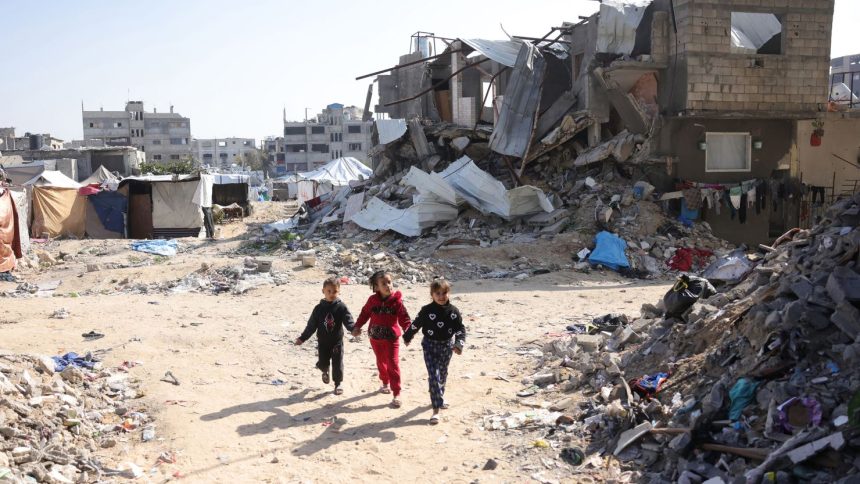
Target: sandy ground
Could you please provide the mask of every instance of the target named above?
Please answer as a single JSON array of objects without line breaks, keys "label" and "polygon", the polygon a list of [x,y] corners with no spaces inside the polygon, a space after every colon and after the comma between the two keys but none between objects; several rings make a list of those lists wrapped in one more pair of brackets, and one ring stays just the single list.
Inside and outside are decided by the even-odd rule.
[{"label": "sandy ground", "polygon": [[[289,273],[290,283],[280,286],[264,286],[243,295],[161,294],[140,295],[110,294],[122,279],[146,282],[175,279],[196,270],[202,262],[239,265],[243,258],[229,255],[242,231],[238,224],[221,228],[226,241],[209,244],[193,241],[189,251],[167,261],[144,267],[87,272],[82,260],[57,269],[23,276],[25,281],[63,280],[58,293],[67,294],[95,287],[106,292],[99,296],[3,299],[0,348],[20,352],[55,354],[112,348],[104,363],[115,366],[125,360],[139,360],[143,366],[133,370],[146,394],[142,403],[157,416],[158,441],[120,445],[122,460],[135,462],[149,472],[143,480],[161,482],[176,474],[188,482],[372,482],[419,480],[423,482],[523,482],[532,473],[507,458],[512,436],[480,429],[481,415],[527,410],[515,398],[521,379],[535,371],[533,359],[516,351],[537,348],[572,321],[616,311],[637,314],[642,302],[656,302],[666,289],[666,283],[631,282],[610,273],[555,272],[521,281],[458,281],[452,299],[465,316],[468,332],[467,347],[462,356],[453,356],[446,398],[451,404],[438,427],[428,425],[430,410],[426,373],[418,341],[400,351],[404,384],[402,409],[389,408],[390,396],[376,393],[379,383],[368,339],[346,344],[345,394],[335,397],[315,368],[315,340],[298,347],[291,345],[320,296],[324,268],[302,269],[286,259],[275,260],[275,269]],[[126,241],[67,241],[52,248],[76,253],[83,247],[102,247],[102,254],[89,259],[104,263],[143,256],[128,250]],[[365,285],[344,285],[341,297],[356,315],[371,292]],[[400,286],[412,315],[430,300],[426,286]],[[178,463],[154,467],[159,453],[175,450]],[[80,334],[94,329],[107,335],[96,342],[84,342]],[[562,469],[543,472],[546,477],[575,480]],[[522,452],[557,457],[557,450],[526,448]],[[178,387],[158,380],[170,370],[181,382]],[[72,314],[65,320],[50,319],[51,313],[62,307]],[[500,462],[494,472],[481,469],[489,457]],[[16,284],[0,282],[0,291],[13,290]],[[277,378],[287,383],[278,387],[270,383]]]}]

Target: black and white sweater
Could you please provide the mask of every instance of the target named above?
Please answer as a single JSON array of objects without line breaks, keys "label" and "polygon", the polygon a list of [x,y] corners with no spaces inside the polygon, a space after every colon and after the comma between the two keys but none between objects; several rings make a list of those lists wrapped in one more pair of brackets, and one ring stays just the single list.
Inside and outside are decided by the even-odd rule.
[{"label": "black and white sweater", "polygon": [[442,305],[433,302],[423,307],[403,336],[405,342],[409,343],[420,329],[425,337],[435,341],[450,341],[453,337],[455,346],[463,348],[465,344],[466,330],[459,310],[450,303]]}]

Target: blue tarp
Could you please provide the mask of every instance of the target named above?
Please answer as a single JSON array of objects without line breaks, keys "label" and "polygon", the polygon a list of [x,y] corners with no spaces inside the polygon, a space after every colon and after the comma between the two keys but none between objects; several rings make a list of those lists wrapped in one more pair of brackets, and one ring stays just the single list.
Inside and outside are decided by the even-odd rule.
[{"label": "blue tarp", "polygon": [[123,214],[127,209],[127,200],[125,196],[116,192],[107,191],[103,191],[97,194],[89,196],[88,199],[92,204],[104,228],[112,232],[123,233],[124,229],[124,219]]},{"label": "blue tarp", "polygon": [[615,235],[606,231],[602,231],[596,235],[595,240],[596,247],[591,253],[588,260],[593,264],[600,264],[616,271],[630,266],[625,254],[626,242]]},{"label": "blue tarp", "polygon": [[93,369],[96,362],[90,359],[81,356],[73,352],[70,352],[64,355],[51,357],[55,365],[55,371],[60,372],[70,366],[79,367],[77,368]]},{"label": "blue tarp", "polygon": [[173,256],[177,254],[178,244],[176,240],[141,240],[139,241],[132,242],[131,246],[132,250],[164,256]]}]

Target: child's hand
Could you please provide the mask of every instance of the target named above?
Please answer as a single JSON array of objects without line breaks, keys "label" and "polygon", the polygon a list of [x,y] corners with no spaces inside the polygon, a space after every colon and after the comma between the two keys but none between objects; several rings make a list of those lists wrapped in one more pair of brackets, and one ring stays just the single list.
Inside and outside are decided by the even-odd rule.
[{"label": "child's hand", "polygon": [[297,338],[294,342],[295,345],[298,346],[302,345],[303,343],[303,341],[299,338]]},{"label": "child's hand", "polygon": [[453,349],[453,352],[457,354],[457,355],[461,355],[462,353],[462,348],[457,346],[456,345]]},{"label": "child's hand", "polygon": [[404,345],[408,347],[411,342],[411,340],[408,340],[404,339]]},{"label": "child's hand", "polygon": [[360,336],[362,332],[360,328],[356,328],[351,332],[352,336],[356,337]]}]

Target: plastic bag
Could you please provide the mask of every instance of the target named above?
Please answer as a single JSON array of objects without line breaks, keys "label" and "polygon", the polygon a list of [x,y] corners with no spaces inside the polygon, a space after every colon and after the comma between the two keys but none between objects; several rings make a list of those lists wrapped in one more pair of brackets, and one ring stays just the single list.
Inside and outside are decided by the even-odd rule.
[{"label": "plastic bag", "polygon": [[678,279],[672,289],[667,292],[663,299],[666,317],[679,317],[692,306],[695,302],[701,298],[707,298],[717,293],[712,284],[706,279],[694,276],[682,275]]}]

